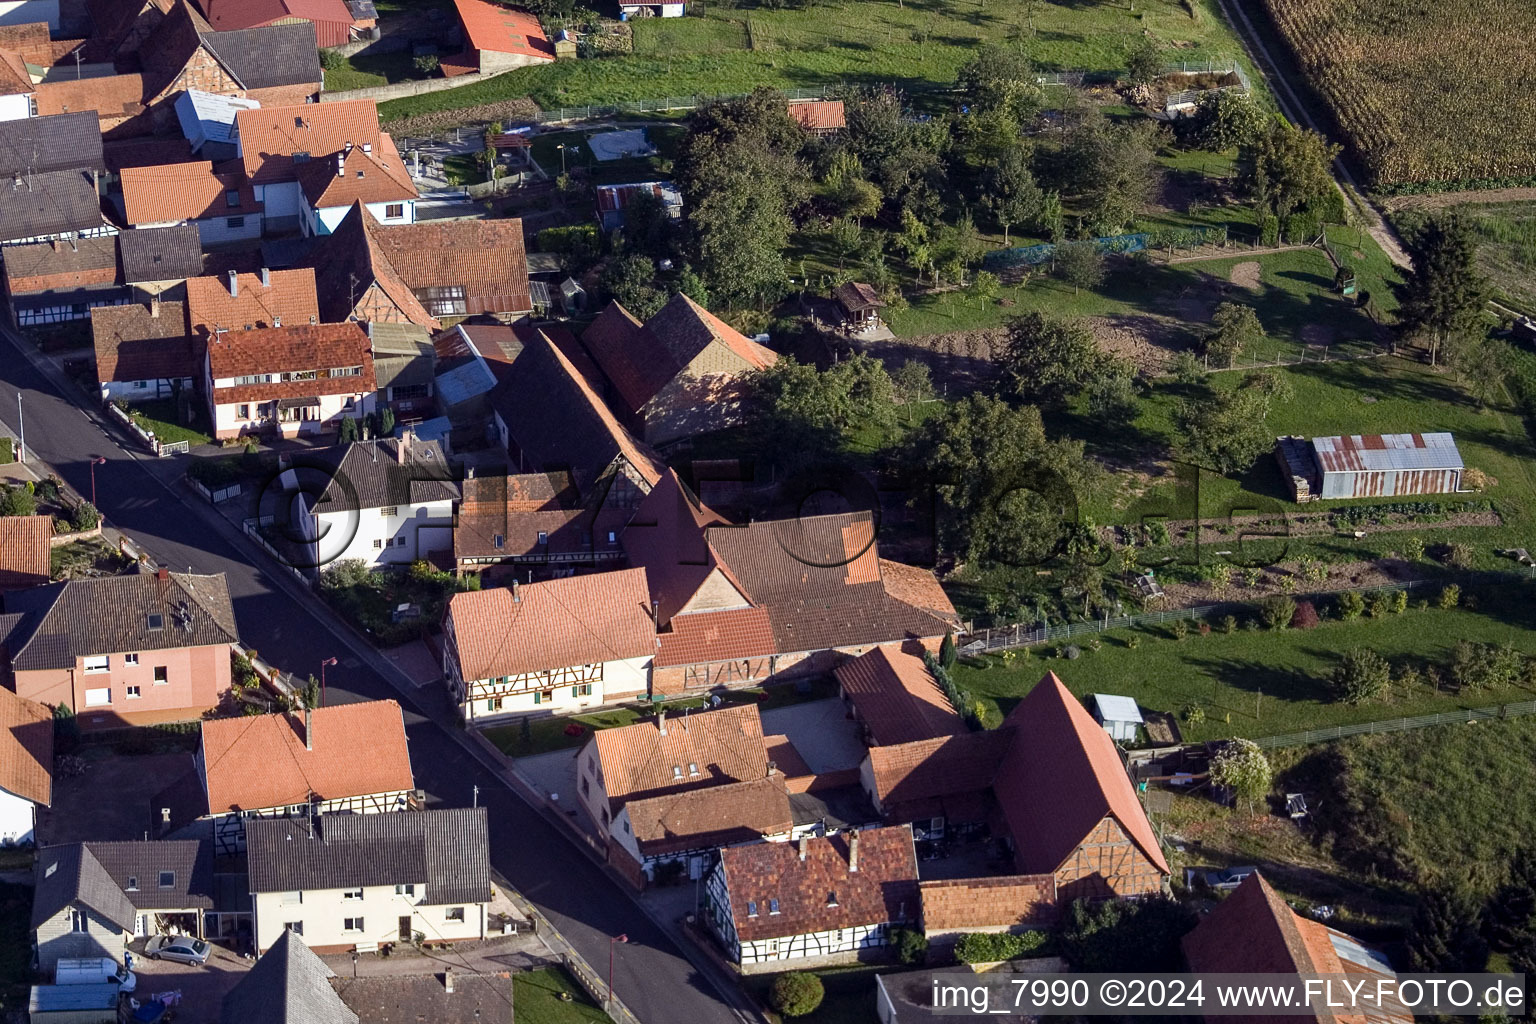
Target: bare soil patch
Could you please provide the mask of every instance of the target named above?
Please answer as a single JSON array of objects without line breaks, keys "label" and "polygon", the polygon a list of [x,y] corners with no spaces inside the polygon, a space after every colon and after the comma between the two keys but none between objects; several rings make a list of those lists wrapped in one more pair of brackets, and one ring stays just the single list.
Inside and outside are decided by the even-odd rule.
[{"label": "bare soil patch", "polygon": [[994,360],[1002,354],[1007,344],[1007,331],[1003,328],[987,328],[975,330],[857,343],[857,347],[882,361],[892,372],[910,359],[927,364],[936,387],[963,391],[973,389],[989,382],[994,372]]},{"label": "bare soil patch", "polygon": [[1183,339],[1187,333],[1181,324],[1167,317],[1144,314],[1084,317],[1082,323],[1090,329],[1100,350],[1131,362],[1139,372],[1148,375],[1157,375],[1165,372],[1174,355],[1183,348]]},{"label": "bare soil patch", "polygon": [[1253,291],[1259,290],[1262,286],[1261,278],[1262,268],[1260,263],[1256,261],[1246,261],[1234,265],[1230,272],[1230,280],[1232,284]]},{"label": "bare soil patch", "polygon": [[1399,196],[1385,200],[1382,205],[1390,212],[1412,209],[1437,209],[1461,204],[1478,203],[1522,202],[1536,200],[1536,188],[1525,187],[1487,190],[1468,190],[1430,194]]}]

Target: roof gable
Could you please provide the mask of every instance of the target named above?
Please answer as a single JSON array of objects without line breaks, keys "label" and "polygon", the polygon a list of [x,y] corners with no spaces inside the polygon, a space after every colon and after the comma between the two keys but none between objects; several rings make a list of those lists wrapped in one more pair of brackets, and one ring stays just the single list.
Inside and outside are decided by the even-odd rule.
[{"label": "roof gable", "polygon": [[143,282],[184,280],[202,275],[203,257],[199,230],[195,224],[181,224],[164,227],[136,229],[119,233],[116,237],[125,282],[130,284]]},{"label": "roof gable", "polygon": [[203,840],[156,840],[119,842],[90,842],[85,845],[90,853],[123,892],[135,910],[213,908],[213,856],[211,843]]},{"label": "roof gable", "polygon": [[284,929],[272,946],[224,997],[221,1007],[221,1021],[249,1024],[359,1024],[359,1016],[348,1008],[329,983],[335,974],[292,930]]},{"label": "roof gable", "polygon": [[54,171],[78,170],[102,172],[106,170],[99,119],[95,111],[88,110],[78,112],[0,122],[0,175],[10,177]]},{"label": "roof gable", "polygon": [[782,773],[771,776],[723,785],[692,789],[657,797],[629,801],[623,808],[643,857],[754,841],[770,835],[788,834],[793,826],[793,816]]},{"label": "roof gable", "polygon": [[986,928],[1049,928],[1056,919],[1057,889],[1055,875],[1043,874],[956,879],[924,880],[920,882],[923,928],[927,931],[976,931]]},{"label": "roof gable", "polygon": [[377,287],[410,323],[437,330],[441,323],[425,309],[391,263],[378,243],[381,227],[360,201],[354,202],[351,209],[333,231],[313,249],[309,262],[314,269],[323,303],[322,316],[326,322],[342,322],[353,318],[358,305],[372,287]]},{"label": "roof gable", "polygon": [[643,722],[594,732],[592,739],[602,775],[602,784],[610,805],[615,808],[631,799],[766,777],[768,760],[757,705],[743,705]]},{"label": "roof gable", "polygon": [[254,185],[295,179],[299,166],[303,161],[324,159],[344,150],[347,143],[378,145],[380,132],[375,101],[370,99],[262,108],[237,111],[235,123],[241,157],[247,177]]},{"label": "roof gable", "polygon": [[53,764],[53,714],[47,707],[19,696],[6,687],[0,686],[0,789],[37,804],[48,806],[51,802],[51,772]]},{"label": "roof gable", "polygon": [[126,932],[134,930],[135,910],[127,897],[85,844],[46,847],[38,852],[34,870],[35,879],[31,925],[34,930],[69,907],[77,905]]},{"label": "roof gable", "polygon": [[154,224],[258,213],[263,208],[255,198],[253,188],[237,173],[219,173],[208,160],[140,167],[124,167],[120,173],[125,219],[131,225]]}]

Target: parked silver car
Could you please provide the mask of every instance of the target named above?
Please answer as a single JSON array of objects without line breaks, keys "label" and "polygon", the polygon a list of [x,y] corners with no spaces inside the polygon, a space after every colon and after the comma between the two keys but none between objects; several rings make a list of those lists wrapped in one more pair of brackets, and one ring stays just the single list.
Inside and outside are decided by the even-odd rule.
[{"label": "parked silver car", "polygon": [[205,964],[211,951],[208,943],[190,936],[157,935],[149,940],[145,948],[145,955],[152,960],[167,960],[191,964]]}]

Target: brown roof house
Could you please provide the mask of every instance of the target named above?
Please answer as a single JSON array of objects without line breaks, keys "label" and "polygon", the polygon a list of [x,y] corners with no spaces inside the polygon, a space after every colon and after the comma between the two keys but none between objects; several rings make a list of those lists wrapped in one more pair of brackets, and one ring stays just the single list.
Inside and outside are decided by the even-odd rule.
[{"label": "brown roof house", "polygon": [[161,568],[158,572],[68,581],[6,594],[0,623],[3,681],[19,695],[52,706],[66,705],[76,712],[82,728],[106,728],[195,720],[221,703],[231,684],[231,651],[238,638],[225,576],[173,573]]},{"label": "brown roof house", "polygon": [[655,640],[643,570],[633,569],[463,592],[453,595],[444,614],[444,669],[447,685],[467,721],[478,722],[519,714],[564,712],[648,693]]},{"label": "brown roof house", "polygon": [[1012,711],[999,729],[872,747],[860,769],[865,792],[887,821],[912,821],[928,836],[943,834],[947,829],[993,822],[1011,836],[1016,871],[1021,875],[1055,877],[1059,899],[1131,897],[1162,891],[1170,870],[1112,739],[1052,672],[1047,674]]},{"label": "brown roof house", "polygon": [[[1378,983],[1396,979],[1395,971],[1382,953],[1365,946],[1351,936],[1295,913],[1258,872],[1252,874],[1225,900],[1217,904],[1183,940],[1183,950],[1191,971],[1205,973],[1343,975],[1350,984],[1365,983],[1374,992]],[[1300,1017],[1330,1024],[1410,1024],[1415,1014],[1404,1008],[1384,1005],[1368,1013],[1338,1012],[1319,1005],[1314,1014]],[[1257,1015],[1222,1017],[1223,1021],[1253,1024],[1275,1018]]]},{"label": "brown roof house", "polygon": [[196,225],[203,246],[261,239],[264,204],[256,199],[255,191],[236,164],[228,170],[218,170],[211,162],[201,161],[143,167],[124,167],[120,173],[125,222],[137,230],[188,224]]},{"label": "brown roof house", "polygon": [[968,731],[966,723],[953,707],[920,657],[887,647],[879,647],[835,669],[842,699],[847,703],[855,718],[863,724],[867,743],[871,746],[898,744],[960,734]]},{"label": "brown roof house", "polygon": [[[444,220],[409,223],[383,219],[360,197],[352,202],[323,243],[316,246],[308,262],[316,270],[324,321],[407,322],[436,329],[482,313],[509,321],[532,311],[521,221],[517,219],[481,220]],[[322,104],[322,109],[346,104]]]},{"label": "brown roof house", "polygon": [[51,776],[53,764],[53,714],[49,708],[16,695],[4,687],[0,687],[0,846],[33,842],[37,807],[51,805]]},{"label": "brown roof house", "polygon": [[920,906],[917,862],[912,831],[906,824],[865,830],[849,830],[827,837],[803,837],[792,843],[763,843],[723,848],[719,862],[706,881],[706,918],[729,958],[746,974],[818,967],[887,957],[893,929],[917,922]]},{"label": "brown roof house", "polygon": [[936,647],[957,619],[954,610],[932,573],[879,558],[873,522],[867,513],[825,515],[733,525],[702,504],[669,469],[644,499],[621,538],[631,565],[646,567],[660,631],[655,687],[666,692],[755,684],[771,677],[829,672],[846,658],[882,645]]},{"label": "brown roof house", "polygon": [[418,807],[401,707],[393,699],[321,707],[300,713],[223,718],[204,721],[193,771],[152,798],[151,811],[161,833],[212,835],[219,855],[244,850],[246,818],[304,818],[313,813],[377,814]]},{"label": "brown roof house", "polygon": [[377,393],[369,339],[357,323],[283,325],[264,329],[217,331],[208,343],[204,379],[216,438],[230,438],[255,433],[274,433],[290,437],[335,431],[341,418],[361,419],[372,413]]},{"label": "brown roof house", "polygon": [[185,280],[204,274],[204,261],[200,232],[195,224],[188,223],[162,228],[141,228],[119,233],[117,241],[123,283],[132,287],[137,297],[146,301],[154,295],[169,301],[185,301]]},{"label": "brown roof house", "polygon": [[643,325],[617,302],[611,303],[583,333],[583,342],[609,382],[606,397],[637,435],[653,445],[724,427],[739,421],[746,375],[774,364],[777,354],[744,336],[680,292]]},{"label": "brown roof house", "polygon": [[50,515],[0,517],[0,592],[46,585],[51,577],[50,539],[53,535],[53,521]]},{"label": "brown roof house", "polygon": [[609,860],[637,885],[654,875],[660,863],[688,856],[706,856],[713,846],[771,838],[788,838],[792,829],[782,777],[770,760],[756,704],[675,716],[660,708],[656,718],[620,728],[596,730],[577,759],[578,799],[593,826],[609,843]]},{"label": "brown roof house", "polygon": [[1057,912],[1056,880],[1050,875],[923,880],[920,884],[921,926],[932,947],[951,946],[967,933],[1018,933],[1049,928],[1055,923]]},{"label": "brown roof house", "polygon": [[93,309],[91,323],[101,400],[148,401],[173,397],[181,391],[191,389],[200,373],[200,353],[187,327],[185,303],[163,302],[156,296],[147,302]]},{"label": "brown roof house", "polygon": [[583,508],[568,472],[473,476],[462,481],[463,495],[453,526],[453,569],[460,574],[477,573],[489,581],[508,573],[561,573],[578,568],[599,569],[618,567],[624,556],[617,537],[631,516],[627,510]]}]

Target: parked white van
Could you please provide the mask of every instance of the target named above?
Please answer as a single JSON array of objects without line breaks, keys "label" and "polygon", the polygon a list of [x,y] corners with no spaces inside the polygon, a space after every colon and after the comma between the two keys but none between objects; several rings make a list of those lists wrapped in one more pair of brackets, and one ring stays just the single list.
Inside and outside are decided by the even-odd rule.
[{"label": "parked white van", "polygon": [[137,977],[110,957],[93,957],[89,958],[63,958],[57,961],[55,983],[61,985],[117,983],[120,992],[126,993],[134,991]]}]

